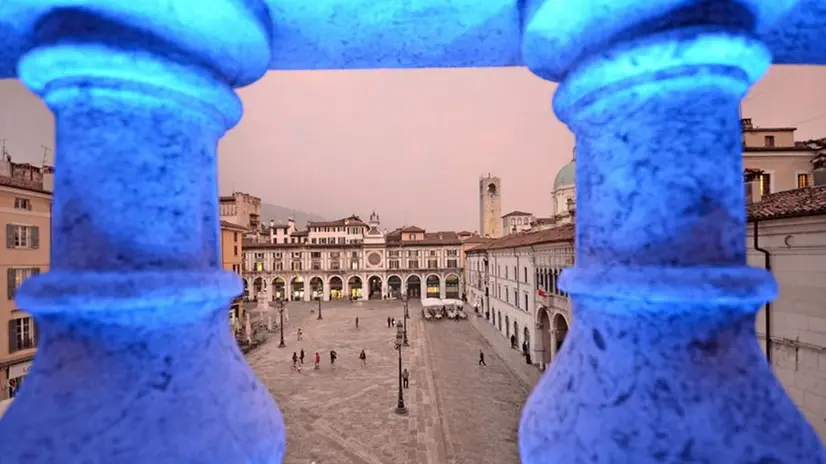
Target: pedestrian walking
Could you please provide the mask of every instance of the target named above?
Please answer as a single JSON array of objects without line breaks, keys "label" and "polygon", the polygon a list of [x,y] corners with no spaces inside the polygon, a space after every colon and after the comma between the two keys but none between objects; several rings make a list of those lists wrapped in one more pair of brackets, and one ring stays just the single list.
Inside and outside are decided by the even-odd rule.
[{"label": "pedestrian walking", "polygon": [[479,354],[479,358],[478,365],[481,366],[486,366],[484,354],[482,350],[480,348]]},{"label": "pedestrian walking", "polygon": [[391,327],[395,327],[396,325],[396,323],[395,318],[391,318]]},{"label": "pedestrian walking", "polygon": [[409,373],[406,367],[403,371],[402,375],[403,383],[403,388],[407,389],[408,387],[409,389]]},{"label": "pedestrian walking", "polygon": [[364,349],[362,349],[359,355],[359,358],[361,362],[361,367],[366,367],[366,354]]},{"label": "pedestrian walking", "polygon": [[356,317],[355,320],[355,326],[358,330],[359,326],[359,317]]},{"label": "pedestrian walking", "polygon": [[390,328],[391,326],[391,318],[389,317],[387,317],[387,327]]},{"label": "pedestrian walking", "polygon": [[300,351],[299,360],[301,365],[305,364],[304,363],[305,353],[303,349],[303,347]]},{"label": "pedestrian walking", "polygon": [[331,365],[334,365],[337,358],[337,354],[335,350],[331,350],[329,354],[330,354],[330,359]]},{"label": "pedestrian walking", "polygon": [[320,368],[320,357],[319,352],[316,352],[315,355],[315,365],[314,369],[317,370]]},{"label": "pedestrian walking", "polygon": [[297,340],[300,341],[301,341],[303,337],[303,333],[301,328],[298,328],[297,331]]},{"label": "pedestrian walking", "polygon": [[294,352],[292,356],[292,368],[294,371],[297,370],[298,364],[298,356],[296,352]]}]

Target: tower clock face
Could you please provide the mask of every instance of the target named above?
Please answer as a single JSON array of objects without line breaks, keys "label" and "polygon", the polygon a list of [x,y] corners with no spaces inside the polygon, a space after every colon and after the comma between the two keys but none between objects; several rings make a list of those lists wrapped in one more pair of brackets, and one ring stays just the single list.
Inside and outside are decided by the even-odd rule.
[{"label": "tower clock face", "polygon": [[377,252],[372,252],[368,254],[367,259],[368,263],[373,266],[378,266],[381,262],[381,254]]}]

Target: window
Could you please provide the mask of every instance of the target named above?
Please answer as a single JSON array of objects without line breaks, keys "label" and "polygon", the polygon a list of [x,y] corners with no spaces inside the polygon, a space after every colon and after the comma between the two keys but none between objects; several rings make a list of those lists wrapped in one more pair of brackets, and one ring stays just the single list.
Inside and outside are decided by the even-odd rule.
[{"label": "window", "polygon": [[431,269],[435,269],[438,268],[438,260],[434,259],[428,259],[427,263],[428,263],[427,267]]},{"label": "window", "polygon": [[509,278],[508,271],[509,273],[509,269],[506,265],[505,270],[505,277],[506,279]]},{"label": "window", "polygon": [[350,269],[353,270],[358,270],[359,268],[359,261],[355,260],[351,260],[350,265]]},{"label": "window", "polygon": [[311,258],[314,259],[320,259],[321,257],[321,252],[311,252]]},{"label": "window", "polygon": [[234,236],[233,240],[234,242],[238,242],[238,232],[234,232]]},{"label": "window", "polygon": [[409,257],[417,257],[418,255],[418,250],[408,250],[407,255]]},{"label": "window", "polygon": [[16,209],[27,210],[31,210],[31,203],[29,199],[21,198],[15,198],[14,204],[14,208]]},{"label": "window", "polygon": [[340,252],[331,252],[330,254],[330,258],[333,259],[340,259]]},{"label": "window", "polygon": [[411,269],[417,269],[419,266],[418,260],[408,260],[408,268]]},{"label": "window", "polygon": [[295,259],[301,259],[302,255],[302,253],[300,252],[292,252],[292,258]]},{"label": "window", "polygon": [[284,265],[282,261],[277,261],[279,262],[275,262],[275,266],[274,267],[276,271],[283,271],[283,269]]},{"label": "window", "polygon": [[454,259],[448,259],[447,262],[447,268],[458,268],[458,260]]},{"label": "window", "polygon": [[263,272],[264,270],[264,263],[262,262],[255,262],[254,265],[254,271],[257,272]]},{"label": "window", "polygon": [[40,270],[39,268],[10,268],[7,270],[8,296],[9,300],[13,299],[17,290],[26,279],[32,276],[39,274]]},{"label": "window", "polygon": [[506,303],[509,303],[509,297],[510,293],[508,288],[506,285],[504,289],[504,294]]},{"label": "window", "polygon": [[7,248],[26,248],[35,249],[39,248],[39,227],[35,226],[18,225],[12,224],[7,224]]},{"label": "window", "polygon": [[234,256],[238,256],[239,254],[239,248],[236,244],[234,247]]},{"label": "window", "polygon": [[810,186],[809,181],[809,174],[805,173],[801,173],[797,174],[797,188],[806,188]]},{"label": "window", "polygon": [[9,344],[10,352],[15,352],[21,350],[33,348],[36,346],[36,339],[35,335],[36,331],[33,320],[30,316],[25,318],[13,319],[9,321]]},{"label": "window", "polygon": [[447,250],[447,256],[458,256],[458,250]]},{"label": "window", "polygon": [[514,302],[516,305],[518,309],[519,307],[518,289],[514,289]]},{"label": "window", "polygon": [[357,259],[359,258],[359,254],[358,251],[355,251],[351,252],[351,258],[353,259]]},{"label": "window", "polygon": [[321,269],[321,265],[320,261],[314,260],[311,264],[311,269],[314,270],[319,270]]},{"label": "window", "polygon": [[391,269],[399,269],[400,267],[400,263],[398,259],[394,259],[396,260],[389,260],[388,262],[390,270]]},{"label": "window", "polygon": [[311,240],[311,244],[315,244],[317,243],[317,239],[316,238],[312,238]]},{"label": "window", "polygon": [[437,253],[436,250],[429,250],[429,255],[432,256],[436,256]]},{"label": "window", "polygon": [[300,261],[292,261],[291,264],[291,270],[296,271],[301,271],[302,269],[302,262]]},{"label": "window", "polygon": [[336,260],[331,260],[330,263],[330,267],[328,267],[332,270],[339,270],[340,268],[340,261]]},{"label": "window", "polygon": [[760,187],[761,195],[767,195],[771,193],[771,173],[763,173],[760,177]]},{"label": "window", "polygon": [[283,257],[282,252],[278,252],[274,253],[274,259],[280,260]]},{"label": "window", "polygon": [[408,237],[409,240],[414,240],[415,238],[415,234],[409,234]]},{"label": "window", "polygon": [[764,137],[764,146],[767,147],[775,147],[775,137],[770,135],[768,135]]},{"label": "window", "polygon": [[254,256],[256,260],[260,260],[264,259],[264,253],[255,253]]},{"label": "window", "polygon": [[525,293],[524,296],[524,309],[526,310],[530,309],[529,308],[528,302],[529,302],[528,298],[529,298],[527,293]]}]

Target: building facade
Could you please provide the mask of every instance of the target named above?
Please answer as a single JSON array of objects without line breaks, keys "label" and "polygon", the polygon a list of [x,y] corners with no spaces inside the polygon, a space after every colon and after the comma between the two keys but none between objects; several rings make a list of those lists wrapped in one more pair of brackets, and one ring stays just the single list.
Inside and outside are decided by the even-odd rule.
[{"label": "building facade", "polygon": [[[221,233],[221,253],[222,269],[234,272],[241,276],[243,268],[243,246],[244,234],[249,230],[244,227],[221,219],[220,225]],[[243,295],[238,295],[240,296],[232,301],[229,315],[231,324],[243,319]]]},{"label": "building facade", "polygon": [[511,235],[479,245],[467,251],[467,266],[465,270],[465,278],[468,300],[476,312],[497,329],[503,338],[502,342],[531,353],[532,364],[544,370],[554,359],[565,338],[572,319],[568,295],[559,288],[557,283],[562,270],[574,264],[574,228],[572,223],[549,229]]},{"label": "building facade", "polygon": [[49,168],[39,168],[26,164],[14,163],[5,155],[0,162],[0,220],[5,236],[5,246],[0,249],[0,279],[5,279],[6,295],[0,299],[0,387],[0,401],[14,397],[29,371],[38,342],[38,329],[32,316],[16,305],[15,294],[20,285],[29,277],[45,272],[49,269],[50,255],[50,233],[52,196],[50,192],[53,181],[53,170]]},{"label": "building facade", "polygon": [[461,272],[462,242],[455,232],[429,232],[419,227],[409,226],[389,232],[380,230],[380,217],[374,212],[366,223],[356,215],[329,222],[310,222],[306,230],[298,230],[279,241],[272,229],[264,229],[256,239],[249,239],[243,244],[245,295],[248,300],[255,300],[266,288],[272,300],[281,298],[293,301],[395,298],[405,293],[411,298],[435,297],[440,298],[461,298],[464,292]]},{"label": "building facade", "polygon": [[813,185],[813,158],[826,149],[826,144],[815,141],[804,142],[796,141],[794,135],[796,128],[763,128],[754,126],[751,119],[741,119],[744,169],[759,171],[755,184],[746,192],[753,202],[759,201],[761,196],[773,193],[808,187]]},{"label": "building facade", "polygon": [[513,211],[502,216],[502,226],[503,234],[506,235],[530,230],[532,225],[536,219],[533,214],[521,211]]},{"label": "building facade", "polygon": [[826,185],[775,193],[763,197],[762,201],[749,206],[749,224],[747,240],[748,263],[756,267],[767,268],[773,273],[780,290],[777,299],[763,307],[757,317],[756,331],[762,347],[776,374],[789,395],[819,434],[822,440],[826,440]]},{"label": "building facade", "polygon": [[479,179],[479,193],[480,221],[479,234],[485,238],[498,238],[502,236],[502,231],[501,214],[502,216],[501,203],[502,196],[501,187],[501,178],[489,174]]},{"label": "building facade", "polygon": [[241,192],[234,192],[229,196],[221,196],[219,199],[219,205],[220,219],[252,230],[257,230],[261,223],[260,217],[261,211],[261,199],[252,195]]}]

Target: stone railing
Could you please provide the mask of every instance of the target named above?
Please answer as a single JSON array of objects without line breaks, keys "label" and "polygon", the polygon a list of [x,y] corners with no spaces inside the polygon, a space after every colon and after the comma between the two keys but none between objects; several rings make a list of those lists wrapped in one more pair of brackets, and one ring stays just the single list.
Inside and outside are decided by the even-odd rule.
[{"label": "stone railing", "polygon": [[87,0],[8,0],[0,4],[0,77],[18,78],[45,101],[55,114],[57,167],[55,181],[51,272],[26,281],[18,294],[19,305],[34,314],[42,330],[42,344],[26,384],[0,423],[0,448],[4,462],[121,462],[279,463],[283,458],[286,437],[280,411],[245,363],[226,326],[226,307],[241,288],[239,276],[220,270],[216,144],[241,117],[241,104],[233,89],[253,83],[269,69],[527,66],[539,77],[560,83],[552,104],[577,138],[577,264],[563,274],[562,287],[573,296],[575,318],[560,356],[535,389],[525,407],[518,437],[523,462],[752,462],[823,463],[826,459],[818,438],[783,391],[761,353],[754,334],[754,313],[778,291],[770,274],[745,266],[743,193],[738,104],[771,63],[826,64],[826,5],[823,0],[498,0],[342,1],[253,0],[147,1]]}]

